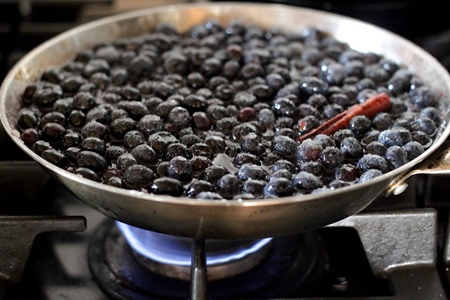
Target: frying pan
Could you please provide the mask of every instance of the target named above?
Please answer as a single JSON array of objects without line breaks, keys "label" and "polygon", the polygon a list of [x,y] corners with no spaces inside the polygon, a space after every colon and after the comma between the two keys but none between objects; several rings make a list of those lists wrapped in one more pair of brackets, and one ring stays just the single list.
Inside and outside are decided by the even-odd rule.
[{"label": "frying pan", "polygon": [[[141,10],[109,17],[80,26],[59,35],[38,46],[17,63],[5,78],[0,91],[0,116],[4,132],[27,154],[83,202],[104,214],[117,220],[141,228],[163,233],[201,239],[243,239],[286,235],[324,226],[360,212],[379,196],[405,189],[408,176],[419,173],[432,173],[447,174],[449,169],[446,162],[447,147],[444,143],[449,133],[450,105],[450,77],[446,70],[429,54],[412,43],[388,31],[357,20],[325,12],[302,8],[273,4],[226,3],[222,2],[166,6]],[[319,194],[313,194],[271,199],[232,201],[202,200],[156,195],[113,187],[86,179],[59,168],[33,153],[21,140],[15,120],[21,107],[20,96],[26,86],[39,78],[44,70],[61,64],[74,57],[76,53],[98,43],[138,35],[147,31],[160,22],[169,22],[182,32],[195,24],[213,19],[225,24],[237,20],[249,24],[257,24],[266,28],[275,27],[288,31],[301,32],[305,27],[314,26],[332,34],[339,40],[346,42],[354,49],[365,52],[375,52],[406,66],[440,95],[439,109],[443,112],[443,124],[439,127],[434,143],[422,155],[399,168],[369,181]]]}]

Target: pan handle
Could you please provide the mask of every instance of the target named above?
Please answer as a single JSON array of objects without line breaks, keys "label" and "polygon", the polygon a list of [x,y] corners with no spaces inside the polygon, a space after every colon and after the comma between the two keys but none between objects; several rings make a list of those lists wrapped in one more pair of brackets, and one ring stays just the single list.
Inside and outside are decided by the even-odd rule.
[{"label": "pan handle", "polygon": [[450,140],[446,140],[441,146],[428,157],[424,160],[415,166],[413,170],[409,171],[396,179],[391,183],[384,193],[385,193],[385,196],[394,195],[398,195],[402,193],[408,186],[407,179],[414,175],[424,174],[429,175],[450,175]]}]

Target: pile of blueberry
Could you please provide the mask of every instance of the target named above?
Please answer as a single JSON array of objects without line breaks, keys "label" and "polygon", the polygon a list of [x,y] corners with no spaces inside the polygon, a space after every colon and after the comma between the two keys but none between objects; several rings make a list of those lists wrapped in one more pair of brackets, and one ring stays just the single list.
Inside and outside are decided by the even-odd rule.
[{"label": "pile of blueberry", "polygon": [[[204,199],[255,199],[317,193],[366,181],[399,167],[423,153],[431,144],[440,122],[440,113],[436,107],[438,100],[430,89],[417,76],[393,61],[375,53],[361,53],[317,28],[310,27],[299,33],[288,33],[275,28],[266,29],[233,21],[225,26],[211,20],[197,25],[182,33],[169,24],[160,23],[150,32],[136,37],[119,39],[109,43],[102,43],[78,53],[75,58],[62,66],[46,70],[38,81],[27,85],[22,97],[23,107],[17,116],[17,124],[25,144],[44,159],[71,172],[104,184],[148,193]],[[299,142],[298,138],[350,107],[382,92],[389,94],[391,103],[389,111],[379,112],[372,120],[363,115],[354,116],[346,127],[328,135],[320,134]]]}]

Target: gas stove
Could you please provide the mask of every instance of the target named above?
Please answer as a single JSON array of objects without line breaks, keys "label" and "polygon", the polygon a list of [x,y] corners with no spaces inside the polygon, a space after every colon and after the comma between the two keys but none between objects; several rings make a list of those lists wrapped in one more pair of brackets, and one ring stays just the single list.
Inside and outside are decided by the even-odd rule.
[{"label": "gas stove", "polygon": [[[408,190],[398,196],[380,197],[360,213],[325,227],[291,236],[276,237],[253,241],[200,241],[151,233],[119,223],[84,204],[17,148],[0,130],[0,235],[0,299],[77,299],[272,299],[450,299],[450,293],[450,240],[449,203],[445,196],[449,189],[446,177],[417,176],[410,179]],[[9,41],[0,51],[0,80],[22,55],[50,37],[80,23],[83,12],[86,20],[98,10],[85,8],[87,1],[61,3],[57,1],[31,1],[32,6],[26,6],[27,1],[10,1],[0,6],[0,35]],[[385,23],[378,23],[409,38],[433,54],[447,67],[449,59],[450,38],[444,23],[442,29],[431,28],[417,36]],[[60,8],[57,20],[43,20],[42,10]],[[90,5],[113,8],[113,1],[92,1]],[[145,252],[140,247],[150,236],[154,244],[147,243]],[[346,13],[343,5],[335,6],[335,12]],[[228,244],[225,252],[216,243]],[[331,10],[332,6],[320,6],[315,8]],[[191,261],[195,271],[191,280]],[[366,10],[374,7],[366,3]],[[112,9],[101,12],[118,12]]]},{"label": "gas stove", "polygon": [[[238,256],[211,265],[209,259],[217,253],[216,241],[206,241],[204,246],[193,240],[152,233],[120,223],[87,206],[46,173],[39,165],[25,157],[17,156],[11,159],[0,161],[0,257],[0,269],[3,299],[187,299],[206,299],[204,293],[210,299],[445,299],[450,296],[448,270],[450,265],[448,207],[445,197],[446,186],[444,177],[411,177],[408,190],[399,196],[381,197],[360,213],[325,227],[291,236],[276,237],[258,241],[225,242],[234,246],[217,255]],[[177,259],[189,261],[182,266],[172,266],[167,255],[162,262],[142,255],[131,241],[130,232],[155,255],[174,252]],[[211,276],[189,280],[191,255],[198,269]],[[21,153],[6,141],[2,141],[3,149],[10,153]],[[206,251],[207,264],[202,264],[196,252]],[[141,234],[151,235],[156,238],[152,246]],[[237,253],[243,249],[248,252],[245,257]]]}]

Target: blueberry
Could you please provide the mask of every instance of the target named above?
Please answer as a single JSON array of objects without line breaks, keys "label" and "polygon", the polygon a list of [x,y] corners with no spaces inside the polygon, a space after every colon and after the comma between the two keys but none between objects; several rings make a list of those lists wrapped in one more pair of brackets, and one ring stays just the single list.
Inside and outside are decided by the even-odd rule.
[{"label": "blueberry", "polygon": [[248,153],[243,152],[239,153],[233,158],[232,163],[235,167],[240,167],[241,165],[249,163],[250,164],[256,164],[256,165],[260,164],[260,162],[257,156],[253,154],[249,153]]},{"label": "blueberry", "polygon": [[127,151],[123,148],[123,147],[115,145],[110,145],[106,147],[106,152],[105,157],[110,161],[113,163],[116,163],[118,158],[119,157]]},{"label": "blueberry", "polygon": [[214,104],[213,105],[209,105],[207,109],[206,108],[206,112],[208,116],[213,123],[223,118],[228,117],[229,117],[229,113],[227,109],[223,106]]},{"label": "blueberry", "polygon": [[51,163],[61,168],[65,168],[67,164],[67,160],[65,155],[60,151],[56,149],[52,148],[45,150],[41,155],[42,158]]},{"label": "blueberry", "polygon": [[321,162],[317,161],[309,161],[311,162],[306,162],[299,165],[298,171],[305,171],[320,177],[321,176],[322,176],[324,171],[325,171],[324,165]]},{"label": "blueberry", "polygon": [[306,77],[304,77],[299,83],[300,90],[302,94],[306,97],[310,97],[314,94],[319,94],[326,95],[326,94],[328,90],[328,84],[324,81],[316,77],[310,76]]},{"label": "blueberry", "polygon": [[271,136],[275,136],[273,137],[280,136],[284,136],[289,138],[293,140],[297,140],[298,136],[298,133],[292,129],[290,128],[288,128],[284,127],[286,128],[281,128],[277,130],[274,132],[271,130],[265,132]]},{"label": "blueberry", "polygon": [[338,104],[334,103],[335,104],[328,104],[323,107],[322,113],[325,117],[326,119],[330,119],[343,112],[344,110],[342,106]]},{"label": "blueberry", "polygon": [[423,145],[420,143],[416,141],[411,141],[404,145],[402,148],[407,152],[409,161],[410,160],[412,160],[419,156],[425,151]]},{"label": "blueberry", "polygon": [[361,135],[365,133],[370,130],[372,125],[371,120],[367,117],[363,115],[359,115],[354,117],[350,120],[349,127],[349,129],[353,131],[356,135]]},{"label": "blueberry", "polygon": [[363,154],[364,151],[362,146],[358,139],[357,139],[353,137],[346,137],[341,141],[340,146],[340,150],[346,159],[356,159],[360,158]]},{"label": "blueberry", "polygon": [[320,114],[318,110],[313,106],[309,104],[303,103],[297,107],[297,111],[298,111],[297,117],[302,118],[304,118],[308,116],[312,116],[317,119],[321,118],[320,117]]},{"label": "blueberry", "polygon": [[377,64],[372,64],[374,65],[370,65],[365,68],[365,76],[368,78],[372,79],[376,84],[382,83],[388,80],[389,79],[391,74],[379,65]]},{"label": "blueberry", "polygon": [[111,83],[117,86],[121,86],[125,85],[129,78],[128,72],[125,68],[119,67],[111,70]]},{"label": "blueberry", "polygon": [[80,167],[85,167],[91,169],[96,172],[99,172],[104,170],[108,168],[108,164],[105,158],[96,152],[85,150],[78,152],[77,159],[77,166]]},{"label": "blueberry", "polygon": [[72,110],[73,108],[72,102],[73,104],[73,98],[62,98],[64,99],[59,99],[54,102],[53,107],[53,111],[61,113],[67,117]]},{"label": "blueberry", "polygon": [[373,141],[366,146],[366,152],[369,154],[373,154],[377,155],[384,156],[385,153],[387,148],[386,147],[383,143],[377,141]]},{"label": "blueberry", "polygon": [[257,77],[261,77],[264,73],[262,66],[259,63],[249,62],[242,67],[240,72],[240,76],[245,79],[249,79]]},{"label": "blueberry", "polygon": [[179,107],[180,103],[176,100],[172,99],[167,99],[156,106],[152,112],[156,115],[159,116],[165,120],[166,120],[171,110],[177,107]]},{"label": "blueberry", "polygon": [[245,107],[239,110],[237,115],[236,118],[239,122],[248,122],[252,121],[256,119],[256,115],[257,113],[255,109],[251,107]]},{"label": "blueberry", "polygon": [[304,190],[309,191],[319,188],[323,186],[323,183],[321,179],[315,175],[304,171],[301,171],[295,175],[291,183],[295,186],[294,187],[300,190]]},{"label": "blueberry", "polygon": [[175,136],[168,132],[162,131],[151,134],[148,138],[148,143],[156,152],[159,156],[164,156],[164,154],[167,148],[170,144],[178,142],[178,140]]},{"label": "blueberry", "polygon": [[164,157],[164,159],[168,161],[177,156],[181,156],[190,159],[192,156],[190,149],[185,145],[181,143],[177,142],[171,144],[167,146],[166,151]]},{"label": "blueberry", "polygon": [[298,170],[296,165],[290,161],[289,161],[285,159],[280,159],[282,160],[277,160],[274,164],[270,166],[270,172],[275,172],[281,169],[286,169],[290,172],[293,173],[297,173]]},{"label": "blueberry", "polygon": [[378,139],[378,141],[382,143],[387,147],[396,146],[400,146],[400,147],[404,145],[412,140],[412,136],[410,131],[406,129],[398,127],[396,128],[385,130],[380,132]]},{"label": "blueberry", "polygon": [[146,56],[142,55],[138,55],[138,56],[132,58],[129,63],[127,70],[130,77],[133,79],[141,77],[149,76],[154,69],[154,63],[152,59]]},{"label": "blueberry", "polygon": [[379,133],[379,131],[377,130],[371,130],[369,131],[363,135],[361,139],[361,143],[362,145],[367,147],[368,145],[369,144],[375,141],[378,141]]},{"label": "blueberry", "polygon": [[188,60],[186,56],[181,53],[177,51],[169,51],[164,53],[163,58],[163,66],[167,73],[184,75],[187,73],[188,69]]},{"label": "blueberry", "polygon": [[167,117],[167,121],[173,124],[177,127],[176,128],[180,129],[189,125],[190,122],[192,117],[186,109],[182,107],[174,107],[169,113]]},{"label": "blueberry", "polygon": [[37,89],[36,90],[33,94],[32,99],[33,103],[34,103],[40,107],[52,107],[55,101],[56,101],[62,97],[63,93],[62,88],[58,85],[54,85],[49,83]]},{"label": "blueberry", "polygon": [[373,128],[377,130],[382,131],[387,129],[391,126],[392,122],[393,122],[392,117],[389,113],[381,112],[380,112],[373,118],[372,123]]},{"label": "blueberry", "polygon": [[241,182],[235,175],[231,174],[226,174],[220,178],[217,182],[217,192],[225,198],[231,198],[235,195],[239,193],[241,188]]},{"label": "blueberry", "polygon": [[96,121],[92,121],[86,124],[85,124],[81,130],[81,134],[83,138],[92,137],[96,137],[101,139],[105,139],[105,138],[109,133],[109,131],[108,127],[103,124]]},{"label": "blueberry", "polygon": [[416,119],[415,119],[411,125],[411,129],[414,131],[421,131],[429,135],[429,136],[433,136],[436,133],[437,129],[435,122],[430,118],[426,117],[420,117]]},{"label": "blueberry", "polygon": [[[234,127],[235,127],[239,124],[238,120],[234,117],[224,117],[219,120],[217,120],[216,124],[216,128],[220,131],[227,135],[231,134],[232,131]],[[199,128],[197,124],[196,126],[195,115],[194,118],[194,124],[197,128],[202,129],[206,129],[206,126],[200,125],[205,128]],[[210,124],[209,125],[210,127],[211,123],[210,120],[209,122],[205,122]],[[202,124],[206,123],[202,122]]]},{"label": "blueberry", "polygon": [[377,169],[370,169],[361,174],[361,175],[357,181],[360,183],[368,181],[382,175],[383,173],[381,170]]},{"label": "blueberry", "polygon": [[129,149],[133,149],[139,145],[144,144],[146,143],[146,139],[144,135],[144,134],[137,130],[131,130],[127,132],[126,132],[123,138],[122,144],[123,144],[125,148]]},{"label": "blueberry", "polygon": [[389,147],[386,151],[385,156],[384,156],[389,165],[392,169],[394,169],[398,168],[407,163],[408,163],[409,159],[408,158],[408,154],[402,147],[394,145],[394,146]]},{"label": "blueberry", "polygon": [[334,62],[328,65],[328,66],[321,69],[321,73],[319,75],[320,78],[330,85],[340,85],[343,81],[346,75],[345,69],[343,65],[336,62]]},{"label": "blueberry", "polygon": [[323,150],[322,146],[317,142],[314,141],[310,139],[306,139],[297,147],[296,154],[297,159],[299,162],[318,161],[320,157]]},{"label": "blueberry", "polygon": [[257,98],[251,93],[247,91],[240,91],[242,92],[237,92],[234,96],[232,102],[239,108],[251,107],[257,103]]},{"label": "blueberry", "polygon": [[281,169],[271,173],[268,177],[268,179],[269,181],[276,178],[285,178],[291,180],[292,180],[293,174],[286,169]]},{"label": "blueberry", "polygon": [[167,176],[173,178],[174,178],[183,182],[189,182],[192,178],[193,174],[192,173],[192,166],[190,160],[184,157],[180,156],[176,156],[169,161],[169,163],[167,171]]},{"label": "blueberry", "polygon": [[92,170],[88,168],[82,167],[78,168],[77,167],[74,171],[74,174],[76,174],[80,175],[85,178],[95,181],[100,181],[100,179],[97,173],[96,173]]},{"label": "blueberry", "polygon": [[30,147],[39,140],[39,134],[37,130],[33,128],[28,128],[24,130],[21,133],[20,137],[23,142],[29,147]]},{"label": "blueberry", "polygon": [[61,125],[57,123],[46,123],[41,130],[41,134],[42,139],[51,143],[60,143],[63,138],[66,132],[66,128]]},{"label": "blueberry", "polygon": [[324,55],[318,48],[314,47],[308,47],[306,48],[305,48],[301,55],[301,59],[306,62],[312,65],[315,65],[324,58]]},{"label": "blueberry", "polygon": [[308,104],[317,109],[321,108],[327,104],[328,103],[326,98],[324,95],[320,94],[314,94],[309,97],[308,96],[307,102]]},{"label": "blueberry", "polygon": [[205,169],[211,165],[212,163],[210,159],[204,156],[193,156],[190,160],[192,167],[194,171],[200,171]]},{"label": "blueberry", "polygon": [[412,133],[412,140],[415,141],[419,142],[425,149],[429,147],[432,143],[432,141],[431,137],[422,131],[415,131],[413,132]]},{"label": "blueberry", "polygon": [[162,177],[154,180],[149,188],[149,191],[154,194],[161,195],[166,195],[175,196],[175,197],[183,195],[184,191],[184,189],[182,183],[178,180],[173,178],[167,177]]},{"label": "blueberry", "polygon": [[291,137],[283,136],[275,136],[272,142],[272,148],[274,152],[280,155],[285,157],[289,157],[293,156],[296,152],[297,146],[297,142],[290,138]]},{"label": "blueberry", "polygon": [[93,95],[91,93],[85,92],[78,92],[73,98],[73,103],[72,101],[73,108],[78,110],[87,111],[94,107],[95,103],[95,99]]},{"label": "blueberry", "polygon": [[320,125],[320,121],[315,116],[311,115],[310,116],[306,116],[298,120],[297,126],[296,128],[299,134],[301,135],[309,132]]},{"label": "blueberry", "polygon": [[388,164],[385,158],[379,155],[373,154],[366,154],[357,162],[356,166],[360,169],[362,173],[370,169],[378,169],[384,173],[388,172],[389,170]]},{"label": "blueberry", "polygon": [[65,115],[59,112],[52,111],[54,112],[51,112],[44,114],[40,120],[40,127],[42,127],[48,123],[55,123],[59,124],[64,127],[66,126],[66,119]]},{"label": "blueberry", "polygon": [[265,78],[265,79],[267,86],[273,90],[277,91],[283,87],[286,83],[285,79],[279,74],[275,73],[269,73]]},{"label": "blueberry", "polygon": [[275,115],[279,117],[283,116],[286,117],[292,117],[296,116],[297,112],[297,110],[294,102],[290,100],[291,99],[285,97],[281,97],[274,100],[271,108]]},{"label": "blueberry", "polygon": [[242,180],[252,179],[261,180],[266,180],[268,173],[264,168],[258,165],[246,163],[246,164],[241,165],[237,173],[237,177]]},{"label": "blueberry", "polygon": [[137,162],[145,166],[149,167],[153,167],[157,165],[158,161],[158,157],[155,151],[147,144],[140,144],[133,148],[131,151],[132,156],[136,159]]},{"label": "blueberry", "polygon": [[271,180],[265,185],[264,190],[264,195],[266,196],[273,195],[279,197],[284,197],[293,195],[295,191],[294,187],[291,180],[290,180],[286,178],[279,177],[281,178],[275,178]]},{"label": "blueberry", "polygon": [[211,150],[214,154],[217,154],[225,152],[226,145],[225,142],[224,138],[214,135],[212,135],[205,138],[204,143],[208,145]]},{"label": "blueberry", "polygon": [[213,184],[217,184],[216,183],[219,179],[225,175],[230,173],[226,167],[218,165],[212,165],[208,167],[202,172],[202,173],[200,177],[201,180],[204,180],[209,182]]},{"label": "blueberry", "polygon": [[235,94],[236,92],[235,88],[230,84],[222,84],[218,86],[217,86],[214,91],[214,96],[219,99],[226,101],[230,100]]},{"label": "blueberry", "polygon": [[123,175],[123,180],[128,188],[133,189],[138,189],[145,188],[152,184],[154,179],[155,179],[155,175],[153,171],[149,168],[142,165],[137,164],[131,166],[127,168]]},{"label": "blueberry", "polygon": [[329,136],[324,134],[317,134],[314,138],[314,142],[315,142],[319,143],[322,147],[323,148],[336,146],[336,144],[334,140]]},{"label": "blueberry", "polygon": [[343,181],[347,182],[351,182],[357,179],[361,173],[359,169],[354,165],[350,164],[343,164],[343,165],[336,169],[336,170],[335,174],[337,179]]},{"label": "blueberry", "polygon": [[259,196],[263,194],[263,191],[266,184],[266,182],[265,180],[261,180],[253,179],[250,178],[245,181],[244,182],[242,186],[242,191],[245,193],[249,193],[256,196]]},{"label": "blueberry", "polygon": [[364,75],[364,64],[362,61],[358,60],[354,60],[352,61],[348,61],[348,62],[344,64],[344,70],[346,75],[350,77],[351,76],[353,76],[357,78],[362,78]]},{"label": "blueberry", "polygon": [[147,114],[140,119],[137,124],[137,129],[143,133],[147,136],[151,135],[152,134],[163,130],[164,128],[164,124],[163,119],[159,116],[151,114]]},{"label": "blueberry", "polygon": [[191,198],[195,198],[199,193],[204,192],[210,192],[214,191],[214,187],[213,186],[210,182],[202,180],[197,180],[193,182],[187,187],[186,192],[185,192],[187,196]]},{"label": "blueberry", "polygon": [[133,120],[138,121],[148,113],[148,109],[142,102],[136,101],[120,101],[117,106],[120,109],[124,109]]},{"label": "blueberry", "polygon": [[190,147],[195,144],[198,143],[202,143],[203,141],[199,136],[192,133],[191,134],[187,134],[180,137],[180,142],[184,144],[188,147]]},{"label": "blueberry", "polygon": [[261,143],[261,139],[260,136],[253,132],[250,132],[242,138],[240,145],[241,146],[241,150],[247,153],[258,155],[263,153],[265,149]]},{"label": "blueberry", "polygon": [[130,166],[137,164],[137,160],[136,159],[131,153],[125,152],[117,158],[117,160],[116,164],[118,169],[122,171],[126,171]]},{"label": "blueberry", "polygon": [[434,121],[432,122],[438,123],[440,123],[439,122],[441,118],[441,112],[438,108],[429,106],[431,107],[426,107],[421,110],[419,114],[420,117],[425,117],[430,119]]},{"label": "blueberry", "polygon": [[70,165],[75,166],[77,161],[77,159],[78,153],[82,150],[78,147],[69,147],[63,151],[65,157]]},{"label": "blueberry", "polygon": [[430,106],[435,106],[437,101],[436,97],[433,94],[429,88],[424,86],[421,86],[417,88],[410,91],[410,101],[416,106],[420,108],[424,108]]},{"label": "blueberry", "polygon": [[200,142],[192,145],[189,149],[192,155],[195,156],[203,156],[208,158],[212,158],[213,156],[213,151],[206,143]]},{"label": "blueberry", "polygon": [[326,147],[322,152],[320,159],[321,164],[327,169],[329,170],[333,170],[337,168],[343,164],[344,160],[345,153],[341,152],[342,151],[335,147]]},{"label": "blueberry", "polygon": [[243,137],[250,133],[257,133],[259,132],[258,128],[255,124],[248,122],[244,123],[242,123],[236,126],[232,129],[232,133],[231,135],[233,139],[233,140],[240,143],[242,141]]},{"label": "blueberry", "polygon": [[[105,141],[96,137],[86,137],[81,143],[81,147],[83,150],[87,150],[96,152],[103,156],[106,152],[106,146]],[[70,145],[73,146],[77,146],[75,145]]]},{"label": "blueberry", "polygon": [[86,113],[86,122],[89,122],[94,120],[98,122],[102,123],[106,125],[110,122],[111,118],[110,113],[105,107],[96,106]]}]

